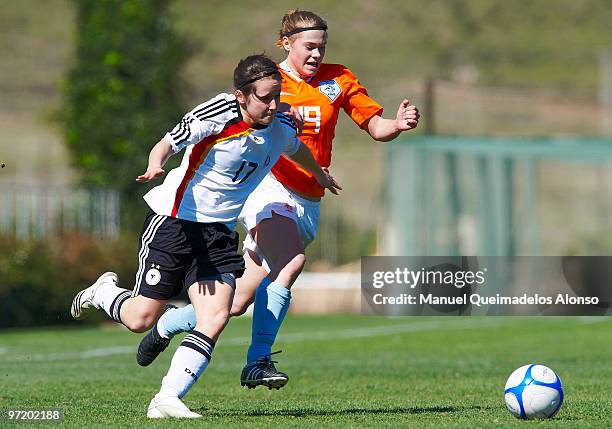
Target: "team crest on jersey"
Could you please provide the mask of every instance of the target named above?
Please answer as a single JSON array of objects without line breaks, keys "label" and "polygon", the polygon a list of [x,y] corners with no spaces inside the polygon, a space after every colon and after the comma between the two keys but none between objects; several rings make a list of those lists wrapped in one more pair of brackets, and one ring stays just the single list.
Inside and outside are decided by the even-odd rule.
[{"label": "team crest on jersey", "polygon": [[326,81],[321,81],[319,84],[319,91],[329,98],[332,102],[335,101],[342,91],[342,90],[338,83],[334,80],[328,80]]}]

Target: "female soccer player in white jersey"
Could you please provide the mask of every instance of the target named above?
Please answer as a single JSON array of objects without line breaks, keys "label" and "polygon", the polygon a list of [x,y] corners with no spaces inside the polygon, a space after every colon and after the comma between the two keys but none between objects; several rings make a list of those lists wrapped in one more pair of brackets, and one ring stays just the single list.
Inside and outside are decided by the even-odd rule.
[{"label": "female soccer player in white jersey", "polygon": [[[318,229],[320,201],[325,192],[313,175],[286,157],[281,157],[270,173],[249,197],[239,218],[249,233],[245,241],[246,273],[237,283],[231,315],[242,315],[251,303],[255,301],[251,343],[247,356],[247,364],[241,374],[241,384],[250,387],[261,385],[269,387],[282,387],[288,380],[287,375],[276,370],[270,358],[271,348],[290,303],[290,288],[302,270],[305,261],[304,247],[314,240]],[[304,121],[301,139],[311,150],[319,164],[325,168],[330,166],[334,132],[340,110],[344,110],[358,126],[377,141],[388,141],[418,125],[419,111],[405,99],[401,102],[394,119],[382,118],[382,107],[371,98],[352,72],[343,65],[323,63],[327,42],[327,23],[313,12],[294,10],[283,16],[278,44],[286,53],[286,58],[279,66],[282,77],[281,101],[298,109]],[[149,365],[167,345],[172,335],[189,329],[194,316],[191,306],[168,311],[140,344],[137,359],[140,365]]]},{"label": "female soccer player in white jersey", "polygon": [[102,309],[111,318],[136,332],[143,332],[155,322],[169,300],[179,294],[184,285],[188,287],[188,294],[195,310],[194,330],[186,336],[177,350],[158,394],[151,401],[147,415],[152,418],[173,417],[201,417],[184,406],[181,400],[208,365],[216,341],[227,323],[234,293],[235,281],[244,272],[244,259],[238,252],[238,235],[233,229],[245,201],[283,153],[314,173],[321,185],[336,193],[338,187],[331,176],[318,165],[307,147],[299,142],[293,121],[277,111],[281,88],[281,76],[274,62],[264,55],[254,55],[242,60],[234,71],[235,94],[221,94],[193,109],[151,151],[146,172],[137,177],[137,181],[146,182],[164,175],[163,165],[171,154],[186,148],[181,165],[169,172],[163,183],[146,194],[144,198],[150,208],[143,226],[139,255],[139,266],[133,291],[119,288],[116,273],[104,273],[93,285],[75,295],[71,310],[74,319],[83,319],[88,309]]}]

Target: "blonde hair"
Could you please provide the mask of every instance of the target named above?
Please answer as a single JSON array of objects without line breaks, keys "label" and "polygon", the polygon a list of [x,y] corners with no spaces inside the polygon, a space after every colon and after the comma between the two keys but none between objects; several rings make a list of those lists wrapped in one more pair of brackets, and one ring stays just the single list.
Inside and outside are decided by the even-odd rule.
[{"label": "blonde hair", "polygon": [[326,31],[327,29],[327,25],[326,21],[314,12],[306,11],[296,9],[290,11],[282,17],[281,28],[279,32],[279,38],[276,43],[276,46],[282,48],[282,43],[283,37],[288,37],[292,42],[296,37],[295,31],[300,29],[304,29],[312,27]]}]

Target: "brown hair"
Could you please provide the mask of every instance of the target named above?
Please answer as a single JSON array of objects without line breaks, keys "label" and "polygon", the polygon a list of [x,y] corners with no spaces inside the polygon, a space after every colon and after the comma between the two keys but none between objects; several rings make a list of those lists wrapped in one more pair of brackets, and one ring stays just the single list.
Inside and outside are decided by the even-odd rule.
[{"label": "brown hair", "polygon": [[279,32],[279,38],[276,43],[277,47],[282,47],[282,40],[284,36],[289,37],[292,41],[295,34],[296,30],[314,27],[313,29],[327,30],[327,25],[326,21],[314,12],[306,11],[296,9],[290,11],[282,17],[281,28]]},{"label": "brown hair", "polygon": [[253,84],[259,80],[268,77],[272,77],[280,81],[281,77],[280,73],[274,61],[265,55],[263,54],[258,54],[249,56],[241,60],[234,71],[234,85],[235,89],[242,91],[243,94],[247,95],[251,92]]}]

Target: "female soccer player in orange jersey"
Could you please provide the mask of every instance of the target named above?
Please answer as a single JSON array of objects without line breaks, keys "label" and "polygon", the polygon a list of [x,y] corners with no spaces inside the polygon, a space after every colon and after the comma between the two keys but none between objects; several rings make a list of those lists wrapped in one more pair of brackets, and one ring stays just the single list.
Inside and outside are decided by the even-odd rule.
[{"label": "female soccer player in orange jersey", "polygon": [[[231,315],[241,315],[255,301],[252,338],[247,357],[247,364],[241,373],[241,384],[250,387],[261,385],[278,388],[287,384],[288,376],[276,370],[271,359],[271,348],[290,303],[290,288],[302,270],[305,262],[304,249],[316,236],[319,220],[320,201],[325,191],[310,173],[283,155],[270,173],[249,197],[239,218],[248,232],[244,243],[246,268],[244,276],[238,280]],[[296,10],[288,13],[283,17],[277,45],[285,51],[286,59],[278,65],[282,76],[281,102],[300,112],[303,128],[300,138],[310,149],[320,165],[325,168],[330,166],[335,128],[340,110],[344,110],[357,125],[377,141],[390,141],[402,132],[414,129],[418,125],[419,111],[404,98],[393,119],[382,117],[383,108],[371,98],[352,72],[343,65],[323,63],[328,38],[326,21],[313,12]],[[166,347],[172,335],[189,328],[190,306],[180,309],[173,309],[164,314],[156,327],[142,341],[139,348],[139,363],[146,366]]]}]

